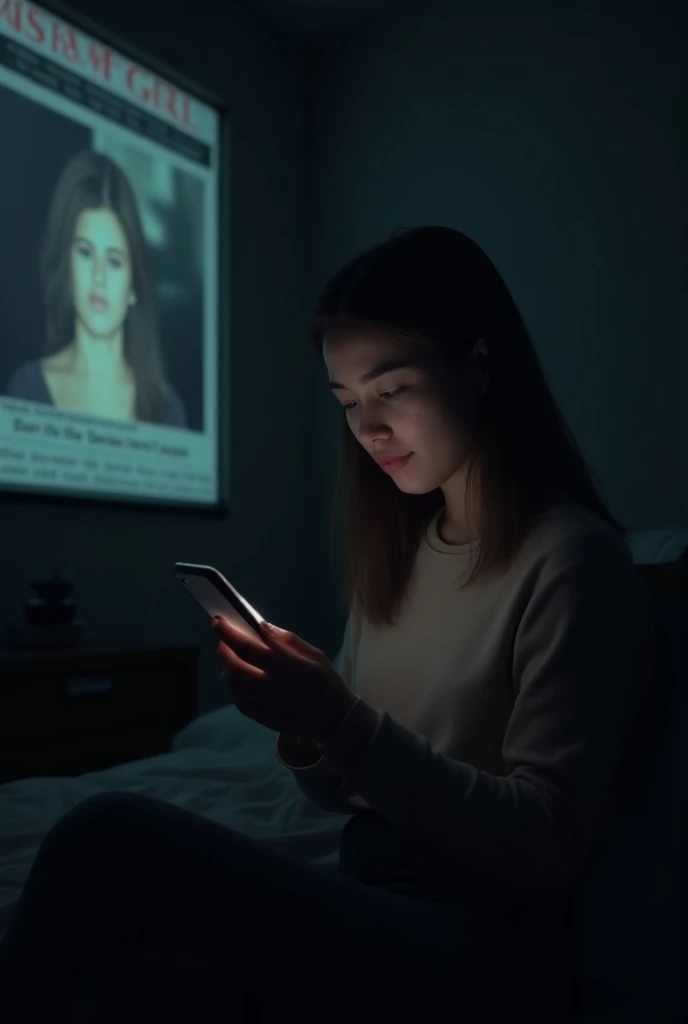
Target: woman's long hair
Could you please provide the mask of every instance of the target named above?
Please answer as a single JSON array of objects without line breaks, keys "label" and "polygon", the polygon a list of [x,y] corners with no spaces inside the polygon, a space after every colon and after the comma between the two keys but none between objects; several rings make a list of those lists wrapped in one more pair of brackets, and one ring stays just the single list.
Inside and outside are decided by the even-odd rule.
[{"label": "woman's long hair", "polygon": [[[509,562],[532,526],[534,514],[556,493],[584,507],[625,535],[625,528],[611,516],[598,492],[593,471],[587,466],[552,394],[526,326],[502,278],[483,250],[464,233],[445,227],[417,227],[393,233],[389,240],[357,256],[331,279],[320,296],[312,323],[312,342],[320,354],[325,334],[369,329],[441,346],[457,368],[481,337],[486,342],[489,388],[479,407],[467,485],[467,512],[477,524],[480,541],[467,584],[483,573]],[[445,502],[440,488],[423,495],[405,494],[375,463],[355,437],[343,416],[337,483],[332,520],[332,542],[339,529],[343,536],[344,601],[348,609],[355,605],[370,623],[392,625],[403,601],[420,539],[428,520]]]},{"label": "woman's long hair", "polygon": [[148,266],[147,251],[133,189],[121,168],[111,158],[85,149],[75,155],[64,168],[59,178],[49,211],[40,262],[45,301],[46,331],[45,354],[49,355],[69,344],[73,337],[75,311],[74,307],[70,256],[77,219],[84,210],[105,207],[115,214],[128,241],[132,268],[132,285],[137,301],[129,310],[124,326],[124,354],[135,381],[135,415],[138,420],[156,422],[163,420],[168,403],[168,393],[159,345],[155,299]]}]

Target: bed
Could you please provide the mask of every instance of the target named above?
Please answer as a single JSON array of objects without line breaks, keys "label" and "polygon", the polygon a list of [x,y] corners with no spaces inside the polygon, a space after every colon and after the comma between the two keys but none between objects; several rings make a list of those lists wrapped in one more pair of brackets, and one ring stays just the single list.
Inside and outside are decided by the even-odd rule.
[{"label": "bed", "polygon": [[[143,793],[198,813],[309,862],[336,871],[340,835],[347,818],[323,811],[310,804],[298,789],[291,773],[277,762],[274,749],[276,734],[243,717],[230,705],[199,717],[176,735],[171,753],[72,778],[43,778],[23,779],[0,786],[0,940],[4,934],[40,842],[50,827],[67,811],[89,795],[115,790]],[[631,536],[634,559],[655,601],[688,598],[688,529],[652,531]]]},{"label": "bed", "polygon": [[327,814],[305,800],[291,774],[275,759],[275,734],[242,716],[231,704],[200,717],[175,736],[172,752],[72,778],[41,778],[16,780],[0,787],[0,939],[3,935],[41,840],[52,824],[80,801],[97,793],[116,790],[145,794],[193,811],[312,863],[336,869],[340,834],[346,819],[338,814]]}]

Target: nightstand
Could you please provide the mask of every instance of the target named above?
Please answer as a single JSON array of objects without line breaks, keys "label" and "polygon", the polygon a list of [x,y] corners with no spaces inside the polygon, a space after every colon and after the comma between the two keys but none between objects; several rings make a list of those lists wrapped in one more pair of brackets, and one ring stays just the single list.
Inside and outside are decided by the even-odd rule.
[{"label": "nightstand", "polygon": [[0,783],[24,777],[77,775],[169,751],[174,734],[192,720],[196,713],[197,662],[200,649],[194,646],[124,646],[92,643],[74,649],[54,651],[0,651]]}]

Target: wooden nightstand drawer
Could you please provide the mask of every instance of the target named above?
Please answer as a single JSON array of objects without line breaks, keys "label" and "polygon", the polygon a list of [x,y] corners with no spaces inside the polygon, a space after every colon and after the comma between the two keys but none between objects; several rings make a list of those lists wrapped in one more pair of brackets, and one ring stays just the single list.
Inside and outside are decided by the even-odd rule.
[{"label": "wooden nightstand drawer", "polygon": [[126,729],[121,731],[93,733],[60,738],[22,747],[0,747],[0,783],[30,776],[37,777],[70,776],[107,769],[112,766],[168,752],[175,730],[169,725],[162,724]]},{"label": "wooden nightstand drawer", "polygon": [[0,658],[0,782],[26,775],[74,774],[157,754],[169,748],[173,735],[193,718],[196,712],[196,669],[199,650],[194,647],[124,648],[90,646],[71,651],[11,653]]},{"label": "wooden nightstand drawer", "polygon": [[134,725],[183,717],[188,703],[185,676],[178,668],[166,666],[164,674],[152,675],[146,671],[72,673],[33,679],[16,679],[4,682],[0,696],[0,745],[15,743],[18,737],[29,736],[37,739],[87,730],[108,730],[125,725]]}]

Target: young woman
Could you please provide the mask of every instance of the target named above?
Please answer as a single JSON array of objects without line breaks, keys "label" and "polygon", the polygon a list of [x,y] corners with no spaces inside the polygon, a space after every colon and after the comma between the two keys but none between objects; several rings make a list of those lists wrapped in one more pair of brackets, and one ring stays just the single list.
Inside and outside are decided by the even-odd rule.
[{"label": "young woman", "polygon": [[349,616],[338,668],[298,636],[271,628],[252,642],[217,620],[218,653],[239,712],[277,732],[277,753],[314,803],[346,814],[338,873],[312,868],[198,816],[140,796],[115,793],[86,800],[57,823],[41,845],[0,955],[0,990],[5,1011],[12,992],[31,996],[30,1020],[119,1020],[138,1009],[141,1019],[263,1021],[564,1021],[571,1006],[574,966],[568,913],[583,862],[604,822],[651,666],[650,614],[621,528],[608,512],[552,397],[522,319],[494,265],[474,242],[456,230],[432,226],[404,231],[350,263],[326,286],[312,331],[342,415],[340,497]]},{"label": "young woman", "polygon": [[186,426],[184,404],[165,379],[158,337],[155,298],[148,270],[146,248],[133,189],[121,168],[108,157],[86,149],[72,158],[61,173],[50,207],[41,261],[46,321],[46,355],[15,370],[5,390],[7,395],[50,404],[60,408],[101,417]]}]

